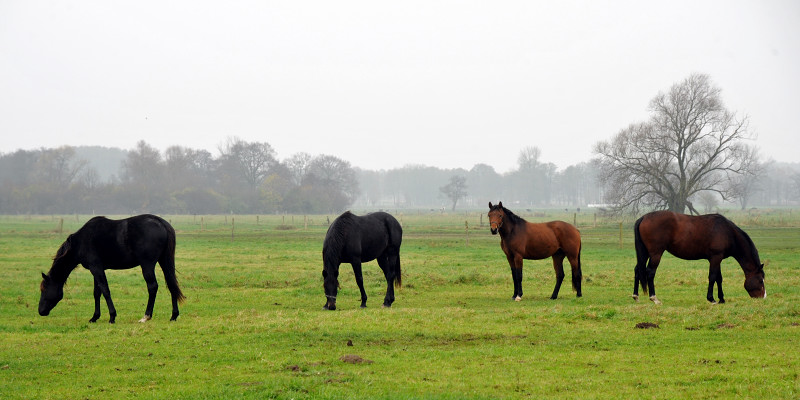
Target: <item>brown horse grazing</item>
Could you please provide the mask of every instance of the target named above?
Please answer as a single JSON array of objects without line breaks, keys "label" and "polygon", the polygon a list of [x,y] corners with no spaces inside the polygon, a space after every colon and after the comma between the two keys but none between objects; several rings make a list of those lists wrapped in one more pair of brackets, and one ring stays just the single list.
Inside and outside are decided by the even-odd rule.
[{"label": "brown horse grazing", "polygon": [[662,304],[656,297],[654,285],[654,277],[662,255],[665,250],[676,257],[687,260],[705,259],[709,261],[709,282],[707,296],[708,301],[714,303],[713,286],[716,281],[718,289],[719,303],[724,303],[720,265],[722,260],[732,256],[740,265],[745,274],[744,287],[752,298],[765,298],[764,273],[757,250],[753,242],[745,232],[728,219],[718,214],[691,216],[668,211],[655,211],[647,214],[637,220],[634,226],[635,244],[637,259],[633,298],[638,301],[638,287],[640,282],[644,293],[647,294],[649,288],[650,300],[657,304]]},{"label": "brown horse grazing", "polygon": [[582,297],[581,286],[582,276],[580,260],[581,240],[579,231],[572,225],[562,221],[553,221],[545,223],[530,223],[504,207],[501,202],[494,206],[489,202],[490,210],[488,214],[492,234],[501,234],[501,247],[505,253],[511,269],[514,286],[513,300],[520,301],[523,295],[522,286],[522,275],[523,259],[537,260],[552,257],[553,264],[556,275],[556,284],[550,299],[556,299],[565,275],[563,268],[563,259],[567,257],[572,269],[572,285],[578,297]]}]

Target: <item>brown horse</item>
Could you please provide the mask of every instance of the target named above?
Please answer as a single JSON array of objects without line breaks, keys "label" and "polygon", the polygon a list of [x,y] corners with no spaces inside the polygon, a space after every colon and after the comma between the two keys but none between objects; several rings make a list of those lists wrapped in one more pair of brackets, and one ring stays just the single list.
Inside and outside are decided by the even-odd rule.
[{"label": "brown horse", "polygon": [[553,264],[556,276],[556,284],[550,299],[556,299],[565,275],[563,268],[563,259],[567,257],[572,269],[572,285],[578,297],[582,297],[581,286],[582,276],[580,260],[581,240],[579,231],[572,225],[562,221],[553,221],[545,223],[530,223],[502,206],[502,202],[494,206],[489,202],[490,210],[488,214],[492,234],[500,233],[501,239],[501,247],[505,253],[511,269],[514,286],[513,300],[520,301],[523,295],[522,286],[522,275],[523,259],[537,260],[552,257]]},{"label": "brown horse", "polygon": [[718,214],[692,216],[666,211],[655,211],[647,214],[637,220],[634,226],[635,244],[637,259],[633,298],[638,301],[638,287],[640,282],[644,293],[647,294],[649,288],[650,300],[657,304],[661,303],[656,297],[654,285],[654,277],[662,255],[665,250],[676,257],[687,260],[705,259],[709,261],[709,282],[707,296],[708,301],[714,303],[713,288],[715,281],[718,288],[719,303],[724,303],[720,265],[722,260],[732,256],[740,265],[745,274],[744,287],[752,298],[765,298],[764,273],[757,250],[753,242],[745,232],[728,219]]}]

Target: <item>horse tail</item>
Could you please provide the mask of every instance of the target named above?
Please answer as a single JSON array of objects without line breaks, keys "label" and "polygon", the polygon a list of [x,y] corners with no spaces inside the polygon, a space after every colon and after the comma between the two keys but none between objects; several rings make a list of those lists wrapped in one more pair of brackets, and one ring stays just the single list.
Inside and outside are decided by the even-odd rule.
[{"label": "horse tail", "polygon": [[646,268],[649,255],[648,251],[641,237],[640,229],[640,225],[645,217],[641,217],[635,222],[634,229],[634,235],[635,247],[637,259],[637,263],[635,267],[635,276],[641,285],[644,294],[648,294],[647,276],[647,272]]},{"label": "horse tail", "polygon": [[580,256],[582,248],[582,243],[579,243],[579,246],[577,256],[577,267],[572,273],[572,286],[574,290],[579,291],[582,279],[581,260]]},{"label": "horse tail", "polygon": [[397,220],[390,216],[388,217],[385,222],[386,227],[389,238],[389,242],[390,246],[395,247],[393,252],[397,260],[388,267],[393,269],[394,283],[395,287],[400,288],[402,287],[402,275],[400,257],[399,253],[402,240],[402,227]]},{"label": "horse tail", "polygon": [[183,302],[185,298],[179,286],[176,274],[175,262],[176,234],[174,228],[166,221],[159,218],[160,221],[167,233],[167,245],[159,260],[160,265],[164,274],[168,289],[172,295],[176,298],[178,302]]}]

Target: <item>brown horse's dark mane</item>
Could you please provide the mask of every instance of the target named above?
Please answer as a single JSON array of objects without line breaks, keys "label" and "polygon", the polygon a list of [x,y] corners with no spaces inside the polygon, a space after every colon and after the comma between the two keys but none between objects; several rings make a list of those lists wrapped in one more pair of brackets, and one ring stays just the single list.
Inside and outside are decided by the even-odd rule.
[{"label": "brown horse's dark mane", "polygon": [[517,215],[510,210],[505,207],[506,206],[497,205],[493,207],[501,208],[509,222],[514,225],[527,223],[527,221],[523,218]]},{"label": "brown horse's dark mane", "polygon": [[747,233],[725,217],[722,217],[727,221],[729,225],[745,239],[745,243],[749,246],[750,256],[754,259],[755,263],[755,268],[760,270],[761,266],[760,258],[756,247],[754,243],[750,237]]}]

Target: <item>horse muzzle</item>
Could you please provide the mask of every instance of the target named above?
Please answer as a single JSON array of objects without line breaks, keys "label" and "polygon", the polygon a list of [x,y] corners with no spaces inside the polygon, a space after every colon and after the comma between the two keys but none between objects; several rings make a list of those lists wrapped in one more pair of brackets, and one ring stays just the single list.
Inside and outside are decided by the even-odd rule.
[{"label": "horse muzzle", "polygon": [[496,228],[490,228],[491,233],[492,235],[496,235],[498,233],[498,229]]}]

